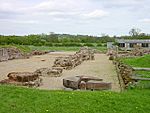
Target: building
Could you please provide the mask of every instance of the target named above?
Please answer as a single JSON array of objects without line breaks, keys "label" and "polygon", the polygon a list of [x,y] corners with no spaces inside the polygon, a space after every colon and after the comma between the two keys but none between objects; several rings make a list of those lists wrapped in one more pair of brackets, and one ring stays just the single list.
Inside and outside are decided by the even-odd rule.
[{"label": "building", "polygon": [[[137,45],[143,48],[150,49],[150,39],[144,40],[129,40],[121,39],[117,39],[116,41],[118,44],[119,48],[123,49],[130,50],[136,45]],[[108,41],[107,46],[111,47],[111,44],[114,45],[111,43],[109,42]]]},{"label": "building", "polygon": [[148,40],[128,40],[120,39],[115,41],[119,44],[118,45],[120,48],[131,49],[136,45],[137,45],[143,48],[149,48],[150,50],[150,39]]}]

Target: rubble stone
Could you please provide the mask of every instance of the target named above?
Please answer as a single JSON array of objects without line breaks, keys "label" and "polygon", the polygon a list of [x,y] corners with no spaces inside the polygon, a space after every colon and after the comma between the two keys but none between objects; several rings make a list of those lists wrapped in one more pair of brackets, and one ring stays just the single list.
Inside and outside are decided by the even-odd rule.
[{"label": "rubble stone", "polygon": [[92,49],[87,47],[84,47],[82,48],[77,52],[73,55],[72,55],[65,57],[58,57],[55,59],[53,67],[62,67],[64,69],[68,70],[73,68],[79,65],[84,61],[90,60],[94,60],[94,52],[96,52]]},{"label": "rubble stone", "polygon": [[0,48],[0,62],[14,59],[28,58],[29,58],[29,56],[22,53],[19,49],[15,48]]},{"label": "rubble stone", "polygon": [[18,85],[32,87],[37,87],[41,85],[42,81],[42,80],[37,74],[30,72],[13,72],[9,73],[7,77],[9,78],[7,79],[5,79],[1,81],[0,80],[0,84],[9,84]]}]

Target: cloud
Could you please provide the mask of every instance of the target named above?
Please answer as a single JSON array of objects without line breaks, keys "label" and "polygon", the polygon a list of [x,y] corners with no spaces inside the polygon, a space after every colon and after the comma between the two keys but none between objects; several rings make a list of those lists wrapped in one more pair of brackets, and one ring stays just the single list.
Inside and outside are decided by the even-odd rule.
[{"label": "cloud", "polygon": [[81,0],[75,0],[77,1],[71,0],[61,0],[61,3],[60,0],[47,0],[42,2],[38,4],[37,3],[34,7],[33,5],[33,10],[44,12],[51,12],[55,11],[53,12],[62,11],[60,12],[64,11],[62,12],[67,11],[77,11],[82,9],[81,5],[83,5],[85,0],[79,1]]},{"label": "cloud", "polygon": [[94,11],[87,13],[86,13],[82,15],[86,18],[92,19],[101,18],[107,16],[109,13],[105,11],[101,10],[94,10]]},{"label": "cloud", "polygon": [[109,14],[105,11],[99,8],[89,8],[93,5],[89,4],[92,2],[89,0],[81,0],[83,1],[78,0],[74,1],[75,0],[62,0],[60,4],[60,0],[42,0],[38,3],[36,3],[33,5],[28,5],[30,4],[24,1],[26,0],[22,0],[22,2],[18,2],[17,0],[13,0],[13,2],[7,2],[10,0],[6,0],[6,2],[3,0],[1,1],[0,2],[0,17],[4,19],[4,18],[7,19],[13,18],[22,19],[18,21],[20,21],[25,18],[29,17],[29,19],[31,19],[36,18],[41,19],[42,22],[42,18],[50,18],[54,20],[61,20],[61,21],[70,19],[81,20],[79,21],[86,19],[94,19],[103,17]]},{"label": "cloud", "polygon": [[19,24],[37,24],[40,23],[36,20],[19,20],[5,19],[0,19],[0,22],[10,23]]},{"label": "cloud", "polygon": [[150,23],[150,18],[147,18],[139,20],[139,22],[148,23]]},{"label": "cloud", "polygon": [[[148,1],[149,0],[116,0],[106,1],[107,0],[103,1],[105,7],[106,5],[107,9],[108,7],[110,8],[114,7],[112,8],[125,8],[134,7],[135,5],[135,7],[140,5]],[[139,6],[139,8],[140,8],[140,7]]]},{"label": "cloud", "polygon": [[[89,8],[91,7],[91,0],[90,2],[87,0],[81,0],[83,1],[78,0],[74,1],[75,0],[62,0],[60,4],[60,0],[49,0],[42,2],[38,4],[37,4],[29,9],[32,14],[33,15],[38,16],[42,16],[48,18],[48,17],[52,19],[57,21],[74,20],[79,20],[81,22],[82,20],[85,21],[85,19],[98,19],[107,16],[109,14],[108,12],[103,10],[99,8]],[[90,7],[89,6],[90,4]]]},{"label": "cloud", "polygon": [[[149,23],[150,19],[148,19],[150,16],[149,9],[150,11],[149,3],[150,5],[150,0],[0,0],[0,26],[5,26],[2,28],[0,28],[0,31],[5,33],[10,32],[8,28],[12,28],[12,32],[16,30],[17,29],[22,32],[26,32],[24,31],[30,32],[31,28],[30,23],[32,26],[32,30],[35,29],[35,32],[48,31],[55,31],[76,32],[97,32],[99,33],[100,31],[104,32],[108,30],[110,26],[110,25],[114,27],[115,28],[111,30],[117,29],[119,28],[120,29],[116,32],[120,32],[121,30],[130,29],[130,27],[137,25],[137,23],[141,28],[141,26],[145,29],[150,29],[148,24],[142,24],[142,21],[144,23]],[[138,18],[142,19],[138,21],[137,22],[137,17]],[[23,28],[25,30],[23,30],[19,28]],[[109,31],[111,32],[115,32],[117,31]],[[140,25],[139,24],[139,21],[141,22]]]}]

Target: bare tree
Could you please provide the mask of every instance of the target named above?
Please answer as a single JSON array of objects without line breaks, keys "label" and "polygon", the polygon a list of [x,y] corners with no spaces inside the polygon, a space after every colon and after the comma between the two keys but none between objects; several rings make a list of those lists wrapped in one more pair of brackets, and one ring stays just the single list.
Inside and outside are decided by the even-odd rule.
[{"label": "bare tree", "polygon": [[137,28],[132,28],[129,32],[130,35],[132,36],[136,36],[140,35],[141,30]]}]

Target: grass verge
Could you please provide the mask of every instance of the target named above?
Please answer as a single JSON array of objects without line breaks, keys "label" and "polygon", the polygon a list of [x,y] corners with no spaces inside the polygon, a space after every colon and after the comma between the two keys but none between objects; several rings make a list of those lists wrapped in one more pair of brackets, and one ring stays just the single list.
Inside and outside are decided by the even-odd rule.
[{"label": "grass verge", "polygon": [[0,103],[1,101],[0,109],[0,113],[149,113],[150,109],[150,105],[149,101],[150,95],[150,90],[146,90],[142,91],[138,90],[131,90],[127,92],[122,93],[108,92],[103,91],[99,92],[97,91],[93,92],[87,91],[80,91],[82,92],[76,91],[48,91],[32,89],[23,88],[11,86],[4,86],[0,85]]}]

